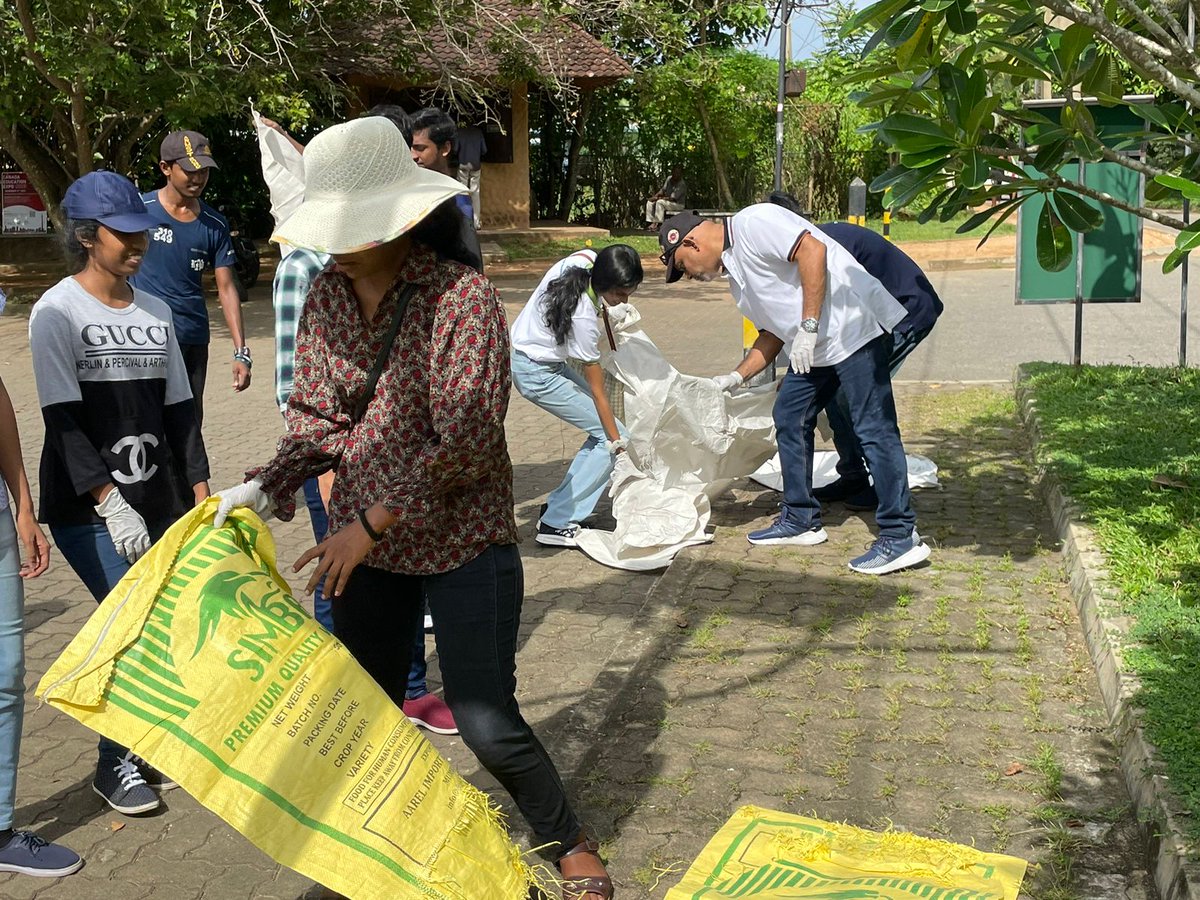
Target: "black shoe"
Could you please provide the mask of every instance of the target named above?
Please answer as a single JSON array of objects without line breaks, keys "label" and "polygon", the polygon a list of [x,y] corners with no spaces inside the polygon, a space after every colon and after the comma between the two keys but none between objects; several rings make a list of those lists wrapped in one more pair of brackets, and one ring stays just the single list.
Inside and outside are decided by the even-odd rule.
[{"label": "black shoe", "polygon": [[98,764],[97,772],[92,786],[94,791],[100,796],[115,810],[127,815],[132,815],[153,811],[159,807],[160,800],[153,790],[149,787],[137,766],[126,757],[114,759],[102,759]]},{"label": "black shoe", "polygon": [[873,511],[877,509],[878,505],[878,499],[877,494],[873,486],[869,486],[844,500],[844,505],[846,509],[854,511]]},{"label": "black shoe", "polygon": [[544,523],[539,520],[537,533],[535,539],[537,543],[548,546],[571,547],[577,547],[576,537],[582,529],[577,523],[571,523],[564,528],[555,528]]},{"label": "black shoe", "polygon": [[130,752],[127,758],[136,765],[148,786],[152,789],[158,791],[167,791],[178,787],[177,782],[167,776],[139,756]]},{"label": "black shoe", "polygon": [[840,477],[831,483],[822,487],[816,488],[812,492],[815,499],[824,503],[843,501],[860,493],[865,490],[873,490],[867,477],[856,477],[850,478]]}]

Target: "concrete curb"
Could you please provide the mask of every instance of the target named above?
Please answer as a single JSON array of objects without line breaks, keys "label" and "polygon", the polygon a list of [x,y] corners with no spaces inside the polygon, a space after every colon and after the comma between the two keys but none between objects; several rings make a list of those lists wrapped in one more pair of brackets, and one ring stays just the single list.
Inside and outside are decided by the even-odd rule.
[{"label": "concrete curb", "polygon": [[[1161,900],[1200,900],[1200,861],[1189,849],[1180,821],[1187,816],[1171,792],[1163,763],[1145,734],[1135,698],[1141,683],[1123,663],[1122,648],[1128,644],[1129,619],[1118,614],[1115,598],[1116,593],[1092,530],[1083,523],[1082,509],[1069,497],[1055,474],[1039,465],[1040,486],[1059,536],[1082,628],[1109,718],[1110,733],[1119,751],[1121,769],[1140,821],[1145,824],[1156,884]],[[1028,372],[1019,365],[1013,378],[1019,414],[1035,448],[1042,430]]]}]

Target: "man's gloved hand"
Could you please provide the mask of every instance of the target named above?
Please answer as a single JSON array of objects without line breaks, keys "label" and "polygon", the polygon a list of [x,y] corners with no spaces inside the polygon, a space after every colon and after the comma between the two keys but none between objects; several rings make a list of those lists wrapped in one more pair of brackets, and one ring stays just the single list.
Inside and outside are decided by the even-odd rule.
[{"label": "man's gloved hand", "polygon": [[261,517],[268,518],[271,513],[271,498],[263,491],[260,480],[254,479],[217,493],[215,496],[220,502],[214,518],[214,527],[219,528],[223,526],[230,511],[236,508],[250,508]]},{"label": "man's gloved hand", "polygon": [[795,373],[802,374],[807,373],[812,369],[815,349],[818,336],[814,333],[799,331],[794,339],[790,357],[791,367]]},{"label": "man's gloved hand", "polygon": [[118,554],[131,564],[137,561],[152,545],[146,524],[142,516],[128,504],[118,489],[114,486],[99,505],[94,507],[97,514],[102,517]]},{"label": "man's gloved hand", "polygon": [[731,371],[729,374],[715,376],[712,380],[716,387],[723,392],[728,392],[733,390],[742,384],[743,380],[742,376],[735,371]]}]

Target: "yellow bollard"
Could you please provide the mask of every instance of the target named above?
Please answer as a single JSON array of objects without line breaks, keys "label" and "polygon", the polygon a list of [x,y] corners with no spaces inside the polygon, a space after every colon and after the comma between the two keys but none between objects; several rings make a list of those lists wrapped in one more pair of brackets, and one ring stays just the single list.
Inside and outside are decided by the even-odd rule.
[{"label": "yellow bollard", "polygon": [[891,241],[890,231],[891,219],[891,211],[886,208],[883,213],[882,222],[882,234],[885,240]]}]

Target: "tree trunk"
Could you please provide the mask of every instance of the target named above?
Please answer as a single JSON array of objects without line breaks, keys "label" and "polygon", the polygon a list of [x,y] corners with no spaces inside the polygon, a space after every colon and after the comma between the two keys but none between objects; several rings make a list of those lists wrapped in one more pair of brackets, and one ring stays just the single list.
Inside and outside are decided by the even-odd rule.
[{"label": "tree trunk", "polygon": [[569,221],[570,214],[576,194],[578,177],[578,159],[582,146],[585,128],[594,98],[594,90],[581,90],[575,126],[572,132],[567,159],[567,169],[557,216],[565,222]]},{"label": "tree trunk", "polygon": [[721,158],[719,148],[709,118],[706,105],[702,95],[697,95],[697,106],[703,128],[713,162],[721,204],[724,209],[732,211],[735,207],[735,203],[724,166]]}]

